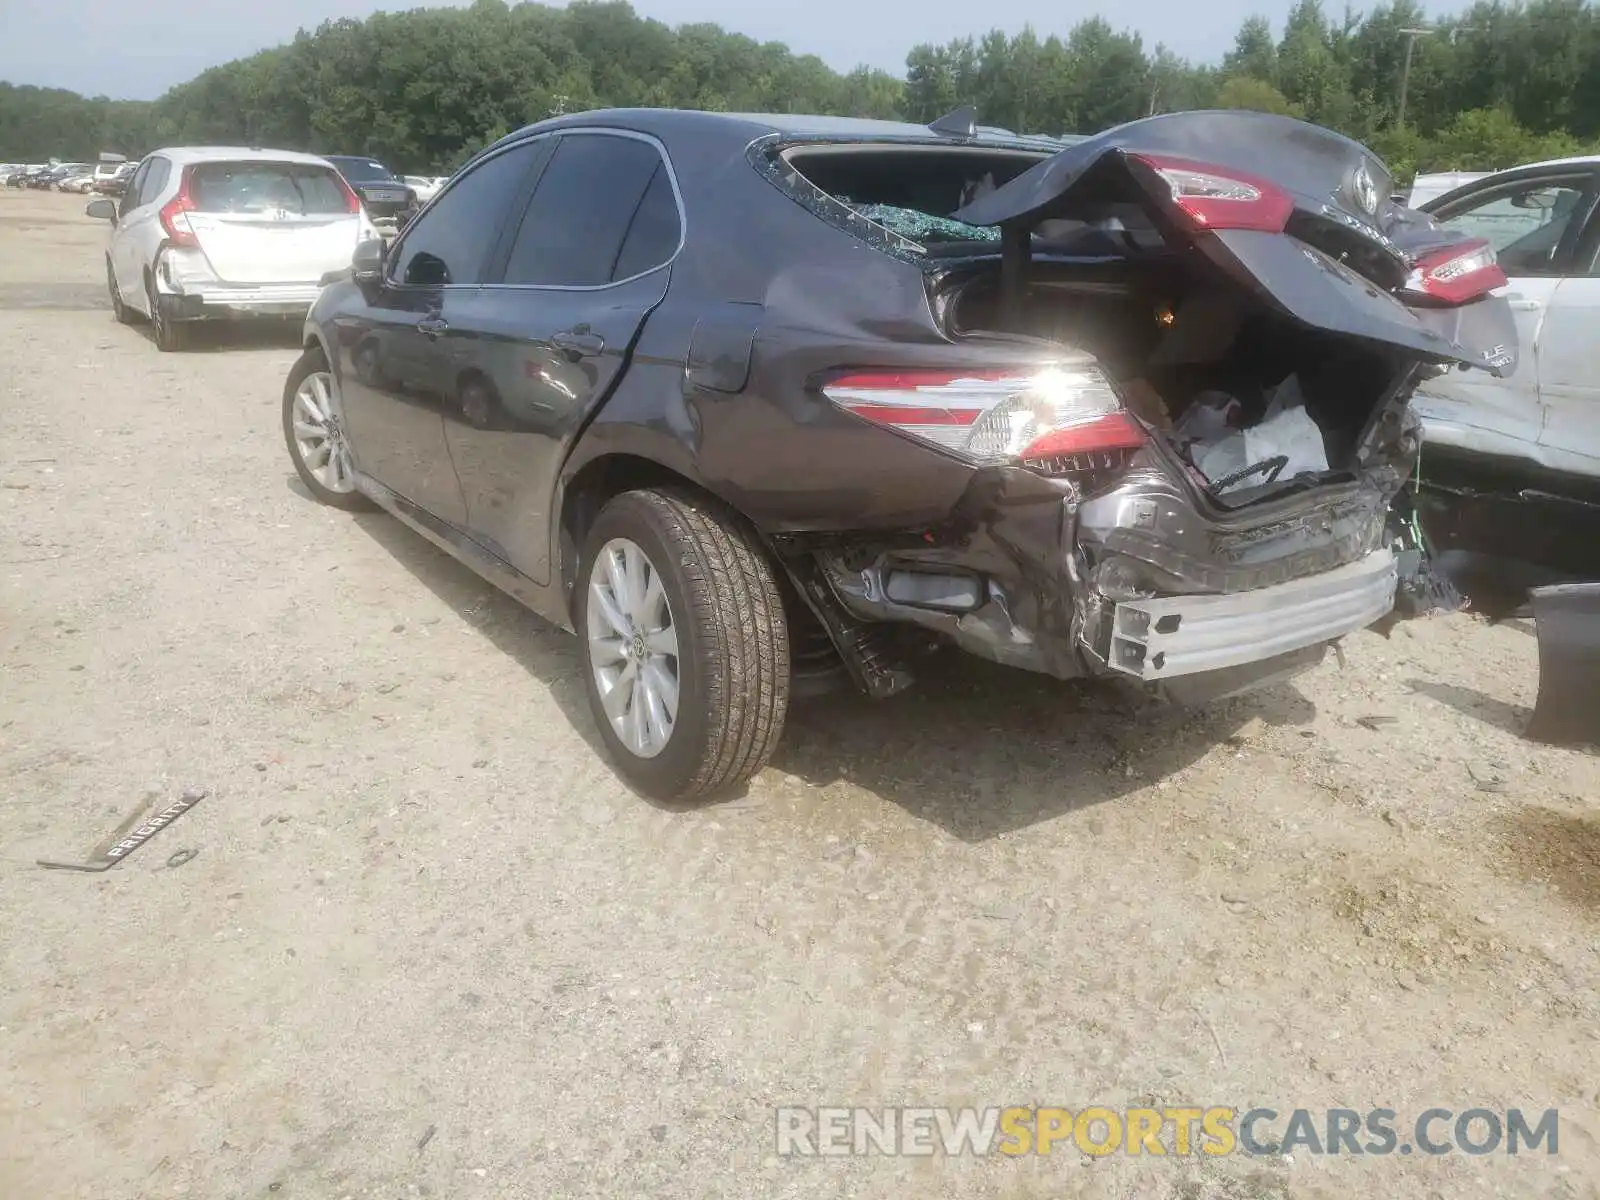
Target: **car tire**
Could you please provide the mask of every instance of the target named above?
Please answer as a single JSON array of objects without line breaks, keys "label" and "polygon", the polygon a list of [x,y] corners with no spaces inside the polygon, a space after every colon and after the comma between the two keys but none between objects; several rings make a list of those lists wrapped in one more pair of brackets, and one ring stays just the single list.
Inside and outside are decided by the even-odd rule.
[{"label": "car tire", "polygon": [[[290,459],[303,485],[319,503],[351,512],[375,510],[377,506],[356,488],[337,406],[337,385],[320,348],[307,349],[291,369],[282,396],[282,426]],[[318,422],[306,408],[307,399],[318,410],[327,408],[331,400],[333,411],[320,413],[325,420]],[[309,431],[320,426],[324,433],[320,439]],[[318,445],[326,445],[326,458],[318,454]],[[343,454],[342,470],[333,466]],[[330,415],[332,436],[327,435]]]},{"label": "car tire", "polygon": [[189,330],[186,324],[173,320],[167,307],[161,303],[162,298],[155,287],[153,276],[147,274],[145,282],[153,339],[158,349],[163,352],[177,352],[186,349],[189,343]]},{"label": "car tire", "polygon": [[107,283],[113,317],[118,324],[130,325],[135,323],[136,313],[122,300],[109,257],[106,262]]},{"label": "car tire", "polygon": [[[616,770],[636,791],[659,801],[678,802],[709,798],[738,788],[767,763],[781,736],[789,700],[790,655],[783,600],[772,564],[743,520],[705,497],[683,491],[650,489],[621,493],[603,507],[586,537],[575,589],[574,613],[591,710]],[[663,611],[675,654],[663,652]],[[653,718],[671,707],[666,735]],[[618,590],[643,599],[631,604],[618,601]],[[652,608],[653,579],[659,586],[659,599]]]}]

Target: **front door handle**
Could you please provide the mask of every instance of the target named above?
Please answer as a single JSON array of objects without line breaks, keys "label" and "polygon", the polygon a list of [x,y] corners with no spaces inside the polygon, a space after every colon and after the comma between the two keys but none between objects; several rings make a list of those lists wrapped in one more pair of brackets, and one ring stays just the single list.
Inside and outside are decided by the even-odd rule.
[{"label": "front door handle", "polygon": [[1530,312],[1539,311],[1543,306],[1542,301],[1525,297],[1519,294],[1511,293],[1506,296],[1510,310],[1520,312]]},{"label": "front door handle", "polygon": [[552,336],[552,343],[574,361],[584,357],[600,355],[604,349],[604,340],[600,335],[594,334],[588,325],[580,325],[575,328],[558,332]]},{"label": "front door handle", "polygon": [[435,339],[447,331],[449,326],[442,316],[436,313],[425,317],[417,323],[416,328],[419,332],[431,339]]}]

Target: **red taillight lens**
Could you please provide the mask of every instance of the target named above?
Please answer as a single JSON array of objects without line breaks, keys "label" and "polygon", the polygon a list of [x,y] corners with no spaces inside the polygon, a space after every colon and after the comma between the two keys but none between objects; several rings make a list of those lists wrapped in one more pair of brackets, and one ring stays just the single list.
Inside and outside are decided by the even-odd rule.
[{"label": "red taillight lens", "polygon": [[1509,282],[1490,242],[1481,238],[1464,241],[1418,258],[1402,289],[1404,293],[1433,300],[1443,305],[1459,305],[1478,298]]},{"label": "red taillight lens", "polygon": [[362,212],[362,200],[342,174],[335,173],[335,177],[342,188],[346,199],[347,211],[353,214]]},{"label": "red taillight lens", "polygon": [[1279,233],[1285,229],[1294,207],[1292,198],[1283,190],[1267,180],[1235,170],[1167,156],[1132,154],[1129,158],[1156,172],[1167,183],[1173,204],[1193,226],[1202,229],[1238,229]]},{"label": "red taillight lens", "polygon": [[191,169],[186,167],[181,173],[179,192],[159,212],[158,217],[170,245],[187,248],[198,248],[199,242],[189,222],[188,213],[195,210],[196,206],[191,193]]},{"label": "red taillight lens", "polygon": [[823,393],[836,405],[860,417],[943,448],[977,464],[1019,460],[1028,464],[1086,453],[1137,448],[1145,442],[1145,431],[1125,410],[1106,378],[1092,366],[1055,366],[1023,372],[971,372],[907,371],[859,372],[841,376],[824,385]]}]

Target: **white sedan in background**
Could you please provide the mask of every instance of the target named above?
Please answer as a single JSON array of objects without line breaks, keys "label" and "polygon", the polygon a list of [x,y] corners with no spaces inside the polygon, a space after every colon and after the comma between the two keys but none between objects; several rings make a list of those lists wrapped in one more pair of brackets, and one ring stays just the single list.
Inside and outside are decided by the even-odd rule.
[{"label": "white sedan in background", "polygon": [[120,200],[100,199],[89,202],[87,214],[113,222],[106,260],[107,282],[116,319],[127,324],[141,316],[150,320],[159,350],[182,349],[192,321],[267,316],[304,316],[318,297],[324,275],[350,266],[356,245],[378,235],[355,193],[331,164],[315,156],[293,152],[222,147],[172,147],[153,152],[140,163]]},{"label": "white sedan in background", "polygon": [[448,180],[449,176],[441,176],[431,177],[415,175],[404,175],[401,180],[415,193],[419,204],[425,204],[433,198]]}]

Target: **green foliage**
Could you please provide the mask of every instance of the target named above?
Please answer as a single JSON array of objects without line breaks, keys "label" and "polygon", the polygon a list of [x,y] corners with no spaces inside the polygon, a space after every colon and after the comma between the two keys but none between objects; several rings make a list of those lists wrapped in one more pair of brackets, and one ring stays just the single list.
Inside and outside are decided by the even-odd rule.
[{"label": "green foliage", "polygon": [[[286,45],[208,70],[153,102],[118,101],[0,83],[0,159],[88,158],[104,148],[137,155],[163,143],[228,142],[372,154],[398,170],[431,173],[453,167],[503,133],[552,114],[605,106],[665,106],[736,111],[806,111],[928,121],[963,104],[976,104],[983,123],[1036,133],[1093,132],[1153,113],[1207,107],[1242,108],[1302,117],[1369,143],[1404,180],[1415,170],[1498,167],[1600,146],[1600,16],[1589,0],[1483,0],[1430,26],[1418,0],[1390,0],[1361,16],[1328,17],[1319,0],[1297,0],[1279,37],[1265,18],[1248,18],[1219,66],[1194,65],[1097,16],[1079,22],[1062,36],[998,32],[910,49],[904,80],[865,67],[839,75],[817,59],[705,24],[672,27],[640,16],[624,0],[579,0],[566,8],[478,0],[467,8],[422,9],[326,22]],[[1397,111],[1409,29],[1431,28],[1413,47],[1403,128]]]},{"label": "green foliage", "polygon": [[504,133],[550,115],[607,106],[668,106],[744,111],[807,111],[892,117],[900,115],[905,85],[889,73],[862,68],[840,75],[813,56],[796,56],[780,43],[762,43],[708,24],[673,27],[640,17],[628,3],[582,0],[565,8],[478,0],[468,8],[424,9],[329,21],[277,48],[205,71],[152,103],[89,100],[71,93],[0,84],[0,159],[35,161],[54,155],[87,158],[106,148],[139,155],[161,144],[201,143],[250,144],[374,155],[398,171],[432,173],[455,167],[470,154]]},{"label": "green foliage", "polygon": [[1277,88],[1261,79],[1245,75],[1227,77],[1218,88],[1212,107],[1223,109],[1243,109],[1301,118],[1305,116],[1303,107],[1292,102]]}]

